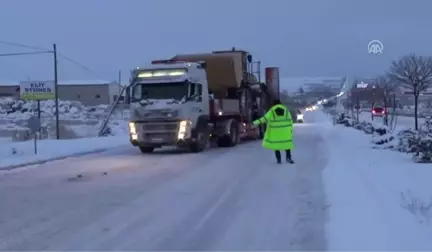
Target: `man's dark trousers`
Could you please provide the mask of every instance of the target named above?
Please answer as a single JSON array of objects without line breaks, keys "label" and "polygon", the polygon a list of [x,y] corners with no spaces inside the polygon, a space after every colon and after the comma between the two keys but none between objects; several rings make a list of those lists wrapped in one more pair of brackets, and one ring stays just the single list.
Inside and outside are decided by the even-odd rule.
[{"label": "man's dark trousers", "polygon": [[[278,150],[276,150],[275,153],[276,158],[278,163],[281,163],[281,152]],[[291,154],[291,150],[285,150],[286,158],[287,161],[291,161],[292,159]]]}]

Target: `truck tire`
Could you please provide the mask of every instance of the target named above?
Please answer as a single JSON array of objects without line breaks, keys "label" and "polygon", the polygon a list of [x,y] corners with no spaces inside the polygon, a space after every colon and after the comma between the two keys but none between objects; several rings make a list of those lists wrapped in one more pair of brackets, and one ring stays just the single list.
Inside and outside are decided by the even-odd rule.
[{"label": "truck tire", "polygon": [[202,125],[198,128],[197,128],[195,133],[194,133],[196,140],[197,141],[193,142],[189,145],[189,149],[190,151],[195,153],[204,151],[207,147],[209,140],[210,135],[209,134],[209,130],[207,126],[206,125]]},{"label": "truck tire", "polygon": [[207,137],[205,132],[201,131],[198,131],[197,134],[196,139],[197,140],[189,145],[189,150],[192,152],[196,153],[204,151],[207,146],[208,141],[208,137]]},{"label": "truck tire", "polygon": [[154,148],[152,147],[139,147],[140,151],[143,153],[152,153],[154,150]]},{"label": "truck tire", "polygon": [[217,144],[220,147],[232,147],[236,145],[239,141],[239,133],[238,122],[236,121],[232,121],[230,127],[230,133],[227,135],[222,136],[218,139]]}]

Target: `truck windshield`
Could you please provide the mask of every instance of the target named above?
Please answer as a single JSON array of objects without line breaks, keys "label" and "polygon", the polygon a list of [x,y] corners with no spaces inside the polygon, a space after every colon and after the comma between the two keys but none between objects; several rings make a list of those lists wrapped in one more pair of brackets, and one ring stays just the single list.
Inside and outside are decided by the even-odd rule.
[{"label": "truck windshield", "polygon": [[139,101],[145,99],[172,99],[180,101],[187,98],[188,92],[188,82],[175,82],[173,83],[156,83],[136,84],[132,91],[132,102]]}]

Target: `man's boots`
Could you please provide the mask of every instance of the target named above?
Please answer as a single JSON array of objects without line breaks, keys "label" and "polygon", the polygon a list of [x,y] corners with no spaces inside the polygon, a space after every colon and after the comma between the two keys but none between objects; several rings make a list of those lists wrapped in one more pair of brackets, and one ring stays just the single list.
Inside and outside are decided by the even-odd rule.
[{"label": "man's boots", "polygon": [[278,164],[281,164],[281,155],[280,151],[275,151],[275,154],[277,161]]},{"label": "man's boots", "polygon": [[295,163],[294,162],[291,157],[291,152],[292,151],[288,150],[286,152],[286,162],[290,163],[291,164]]}]

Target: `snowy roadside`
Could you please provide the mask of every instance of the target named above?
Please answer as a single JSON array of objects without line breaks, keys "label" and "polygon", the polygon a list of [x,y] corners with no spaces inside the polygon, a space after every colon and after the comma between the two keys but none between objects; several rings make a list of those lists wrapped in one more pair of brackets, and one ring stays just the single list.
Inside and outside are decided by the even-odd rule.
[{"label": "snowy roadside", "polygon": [[[414,127],[414,119],[413,117],[401,116],[397,116],[395,120],[396,120],[395,131],[399,131],[409,129],[413,129]],[[362,112],[364,113],[360,113],[359,120],[361,121],[373,122],[379,125],[384,125],[383,120],[385,119],[382,117],[377,117],[372,121],[372,119],[370,113]],[[418,122],[420,125],[424,123],[426,119],[422,118],[418,118]]]},{"label": "snowy roadside", "polygon": [[333,126],[328,120],[327,127],[323,127],[323,135],[327,141],[330,154],[330,161],[324,172],[324,180],[329,210],[329,217],[326,229],[329,250],[432,250],[432,240],[428,238],[432,236],[432,185],[430,181],[432,170],[428,165],[421,165],[411,162],[411,155],[379,149],[371,149],[371,136],[366,135],[361,131],[339,125]]},{"label": "snowy roadside", "polygon": [[129,139],[127,135],[121,136],[99,137],[89,138],[85,138],[66,140],[41,140],[37,142],[37,146],[38,154],[34,153],[34,141],[16,142],[1,140],[0,151],[0,170],[7,170],[23,166],[41,163],[54,160],[61,159],[71,156],[81,155],[104,151],[110,148],[129,144]]}]

